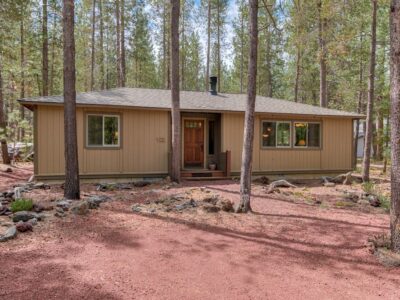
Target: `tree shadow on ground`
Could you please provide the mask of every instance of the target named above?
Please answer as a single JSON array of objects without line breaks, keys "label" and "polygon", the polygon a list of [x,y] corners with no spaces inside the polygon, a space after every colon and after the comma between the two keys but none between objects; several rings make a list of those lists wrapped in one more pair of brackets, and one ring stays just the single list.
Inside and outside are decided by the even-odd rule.
[{"label": "tree shadow on ground", "polygon": [[39,253],[38,250],[24,250],[22,251],[14,251],[0,257],[0,263],[2,270],[0,273],[0,298],[4,299],[8,298],[13,299],[112,299],[110,300],[119,299],[116,295],[102,290],[102,285],[94,285],[83,282],[79,277],[70,270],[73,266],[57,262],[55,257],[44,253]]}]

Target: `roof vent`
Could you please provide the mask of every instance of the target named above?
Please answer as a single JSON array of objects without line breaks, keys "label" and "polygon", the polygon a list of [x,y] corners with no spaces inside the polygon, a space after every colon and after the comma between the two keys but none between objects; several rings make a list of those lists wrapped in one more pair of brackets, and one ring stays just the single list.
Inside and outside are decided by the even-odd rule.
[{"label": "roof vent", "polygon": [[217,83],[218,77],[216,76],[211,76],[210,79],[210,91],[211,95],[217,95]]}]

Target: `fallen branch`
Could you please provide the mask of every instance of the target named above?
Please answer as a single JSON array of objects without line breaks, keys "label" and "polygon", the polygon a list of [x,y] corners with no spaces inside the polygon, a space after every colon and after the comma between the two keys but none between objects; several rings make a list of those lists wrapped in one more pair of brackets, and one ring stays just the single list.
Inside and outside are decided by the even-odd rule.
[{"label": "fallen branch", "polygon": [[267,193],[267,194],[272,193],[277,190],[278,187],[289,187],[296,188],[298,187],[285,180],[278,180],[273,182],[268,186]]}]

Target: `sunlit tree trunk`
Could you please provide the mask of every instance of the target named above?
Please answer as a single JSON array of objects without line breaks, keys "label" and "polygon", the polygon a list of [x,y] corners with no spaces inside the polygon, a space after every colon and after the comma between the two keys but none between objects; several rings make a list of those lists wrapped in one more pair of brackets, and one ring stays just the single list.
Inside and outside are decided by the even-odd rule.
[{"label": "sunlit tree trunk", "polygon": [[209,86],[210,68],[210,52],[211,44],[210,46],[211,40],[211,1],[213,0],[208,0],[208,4],[207,23],[207,50],[206,69],[205,88],[206,92],[207,91],[209,90]]},{"label": "sunlit tree trunk", "polygon": [[397,252],[400,252],[400,0],[391,0],[390,17],[390,38],[391,42],[390,57],[390,73],[391,83],[390,88],[391,110],[391,156],[392,160],[391,175],[391,202],[390,217],[391,243],[392,249]]},{"label": "sunlit tree trunk", "polygon": [[[24,14],[22,14],[20,24],[20,60],[21,76],[21,80],[20,97],[21,99],[25,98],[25,73],[26,61],[25,54],[24,33]],[[20,119],[23,120],[25,119],[25,110],[23,105],[20,105]],[[19,131],[20,135],[18,139],[21,141],[24,137],[25,133],[24,134],[24,129],[22,126]]]},{"label": "sunlit tree trunk", "polygon": [[102,4],[103,0],[99,0],[98,3],[99,15],[100,25],[99,42],[100,70],[100,75],[101,79],[100,82],[101,90],[105,90],[105,75],[104,56],[104,28],[103,13],[103,9]]},{"label": "sunlit tree trunk", "polygon": [[121,0],[121,48],[121,65],[120,70],[121,68],[121,86],[125,88],[126,78],[126,67],[125,48],[125,1]]},{"label": "sunlit tree trunk", "polygon": [[240,201],[235,211],[239,213],[241,212],[245,213],[251,211],[250,199],[251,195],[251,185],[252,163],[253,150],[254,132],[254,117],[256,97],[257,64],[258,31],[258,0],[249,0],[249,22],[250,44],[248,74],[247,102],[245,115],[244,136],[242,155],[240,186]]},{"label": "sunlit tree trunk", "polygon": [[171,89],[172,107],[171,111],[172,117],[172,148],[171,171],[171,179],[176,182],[180,182],[180,172],[181,152],[180,143],[181,133],[180,135],[181,128],[180,121],[181,123],[180,112],[179,77],[179,21],[178,23],[180,12],[180,0],[171,0],[171,15],[170,19],[171,31],[171,48],[170,52],[171,56]]},{"label": "sunlit tree trunk", "polygon": [[328,107],[327,78],[326,80],[327,75],[326,56],[327,56],[326,51],[326,43],[325,39],[326,34],[325,29],[326,31],[326,18],[323,16],[324,14],[322,2],[323,1],[319,0],[317,4],[318,4],[318,14],[319,12],[318,20],[318,26],[319,48],[319,52],[320,74],[320,107]]},{"label": "sunlit tree trunk", "polygon": [[43,0],[42,5],[43,14],[42,19],[42,43],[43,41],[42,50],[42,95],[47,97],[48,93],[48,40],[48,23],[47,4],[47,0]]},{"label": "sunlit tree trunk", "polygon": [[116,8],[115,7],[116,19],[116,44],[117,60],[116,65],[117,63],[117,87],[121,87],[122,86],[122,82],[121,57],[121,35],[120,16],[120,0],[116,0],[115,2]]},{"label": "sunlit tree trunk", "polygon": [[96,21],[96,0],[93,0],[92,7],[92,29],[91,48],[91,79],[90,90],[93,91],[94,89],[95,81],[94,83],[94,79],[95,59],[95,31],[96,25],[95,27]]},{"label": "sunlit tree trunk", "polygon": [[78,159],[77,136],[76,114],[75,65],[75,51],[74,28],[74,0],[63,0],[63,53],[64,65],[63,69],[64,87],[64,130],[65,164],[65,174],[64,197],[67,199],[80,199],[79,171]]},{"label": "sunlit tree trunk", "polygon": [[369,74],[368,89],[368,96],[367,111],[366,126],[365,139],[364,152],[363,163],[362,178],[364,182],[368,182],[370,178],[370,164],[372,143],[373,127],[373,118],[374,96],[375,71],[376,59],[376,24],[377,4],[377,0],[372,0],[372,12],[371,35],[371,41],[370,64]]}]

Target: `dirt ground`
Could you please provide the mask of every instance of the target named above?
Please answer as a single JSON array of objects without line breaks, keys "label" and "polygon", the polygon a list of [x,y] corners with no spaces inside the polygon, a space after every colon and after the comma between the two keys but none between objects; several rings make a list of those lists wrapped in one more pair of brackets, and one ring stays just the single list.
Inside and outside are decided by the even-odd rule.
[{"label": "dirt ground", "polygon": [[[239,185],[236,181],[189,182],[164,190],[160,184],[129,190],[98,192],[93,184],[82,185],[83,194],[106,194],[114,198],[86,216],[51,217],[35,226],[33,232],[19,234],[16,239],[0,244],[0,298],[27,299],[400,299],[400,269],[383,267],[364,245],[369,237],[388,232],[389,216],[380,208],[367,208],[356,205],[337,205],[343,189],[357,189],[357,186],[347,187],[323,188],[318,185],[301,185],[296,189],[285,189],[285,193],[268,195],[262,186],[254,184],[252,202],[253,214],[239,215],[225,212],[207,213],[197,209],[149,213],[134,213],[131,208],[134,203],[143,204],[163,195],[189,192],[200,187],[223,198],[238,202]],[[48,202],[61,197],[62,191],[59,185],[47,190],[35,190],[25,195],[37,201]],[[28,179],[32,171],[31,165],[23,165],[13,171],[14,182]],[[13,182],[1,172],[0,192]]]}]

